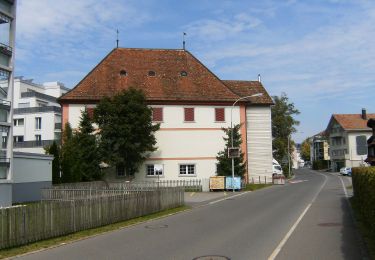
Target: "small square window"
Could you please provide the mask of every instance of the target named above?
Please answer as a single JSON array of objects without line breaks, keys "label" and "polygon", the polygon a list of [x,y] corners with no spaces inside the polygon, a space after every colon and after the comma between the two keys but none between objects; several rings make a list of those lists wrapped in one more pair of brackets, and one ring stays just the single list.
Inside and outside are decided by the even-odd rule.
[{"label": "small square window", "polygon": [[151,176],[162,176],[163,174],[163,165],[159,164],[154,164],[150,165],[147,165],[146,168],[146,175],[150,177]]},{"label": "small square window", "polygon": [[148,74],[148,76],[152,77],[156,76],[156,72],[154,71],[149,71]]},{"label": "small square window", "polygon": [[182,176],[192,176],[196,174],[195,169],[195,165],[193,164],[182,164],[180,165],[179,166],[179,174]]},{"label": "small square window", "polygon": [[187,122],[193,122],[194,120],[194,108],[184,108],[184,121]]},{"label": "small square window", "polygon": [[188,75],[186,71],[181,71],[180,74],[181,76],[186,77]]}]

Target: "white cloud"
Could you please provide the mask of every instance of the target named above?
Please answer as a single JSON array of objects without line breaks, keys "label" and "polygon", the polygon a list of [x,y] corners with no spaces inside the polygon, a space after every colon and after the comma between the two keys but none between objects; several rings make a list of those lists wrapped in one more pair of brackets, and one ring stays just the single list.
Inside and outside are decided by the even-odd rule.
[{"label": "white cloud", "polygon": [[248,31],[260,25],[262,20],[244,13],[240,13],[229,19],[216,19],[218,20],[211,19],[199,20],[189,24],[186,26],[186,30],[190,36],[199,38],[206,41],[219,40],[223,40],[238,34],[244,32]]}]

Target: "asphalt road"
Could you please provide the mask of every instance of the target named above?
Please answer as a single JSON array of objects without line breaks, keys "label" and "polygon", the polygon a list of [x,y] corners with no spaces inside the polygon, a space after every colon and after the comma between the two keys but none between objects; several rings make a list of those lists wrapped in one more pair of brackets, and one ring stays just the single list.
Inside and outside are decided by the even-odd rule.
[{"label": "asphalt road", "polygon": [[230,259],[364,259],[360,241],[353,224],[343,187],[349,184],[346,179],[343,186],[340,177],[330,174],[313,172],[309,170],[299,170],[293,182],[283,186],[274,186],[254,192],[247,193],[192,209],[179,214],[105,234],[21,257],[24,259],[155,259],[193,259],[198,257],[211,255],[224,256]]}]

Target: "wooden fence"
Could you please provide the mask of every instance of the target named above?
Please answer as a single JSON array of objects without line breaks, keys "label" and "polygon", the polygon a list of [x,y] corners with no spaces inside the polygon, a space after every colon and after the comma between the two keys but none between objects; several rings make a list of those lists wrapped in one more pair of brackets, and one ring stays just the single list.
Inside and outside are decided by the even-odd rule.
[{"label": "wooden fence", "polygon": [[[80,196],[70,200],[68,198],[69,196],[52,199],[46,199],[38,203],[23,206],[19,206],[7,208],[0,208],[0,249],[22,245],[40,240],[56,237],[83,230],[101,226],[150,214],[163,210],[184,205],[184,192],[182,188],[176,187],[174,188],[163,188],[147,191],[125,193],[127,192],[108,193],[104,196]],[[54,189],[54,194],[58,193],[58,189]]]},{"label": "wooden fence", "polygon": [[85,189],[89,188],[93,189],[97,188],[98,189],[119,189],[132,191],[141,190],[146,190],[155,189],[161,187],[184,187],[185,191],[202,191],[203,179],[192,179],[190,180],[170,180],[148,181],[135,181],[113,182],[97,181],[93,182],[89,182],[69,183],[54,185],[53,188],[62,189],[60,188],[69,189]]}]

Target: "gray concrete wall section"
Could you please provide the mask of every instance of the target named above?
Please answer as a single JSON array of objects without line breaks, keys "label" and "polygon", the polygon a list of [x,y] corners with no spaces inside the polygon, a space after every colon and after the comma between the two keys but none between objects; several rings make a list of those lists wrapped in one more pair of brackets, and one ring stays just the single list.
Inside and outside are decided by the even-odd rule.
[{"label": "gray concrete wall section", "polygon": [[11,206],[12,202],[12,184],[8,183],[0,183],[0,207],[6,207]]},{"label": "gray concrete wall section", "polygon": [[38,182],[18,183],[14,183],[13,186],[13,203],[19,203],[26,202],[37,201],[41,199],[41,189],[44,188],[51,187],[53,182],[49,181],[45,181],[43,182]]}]

